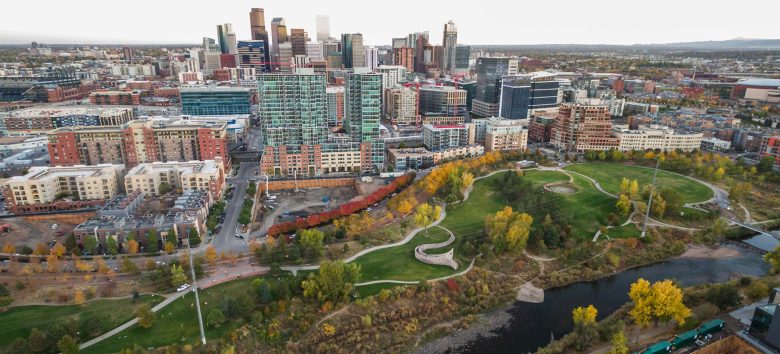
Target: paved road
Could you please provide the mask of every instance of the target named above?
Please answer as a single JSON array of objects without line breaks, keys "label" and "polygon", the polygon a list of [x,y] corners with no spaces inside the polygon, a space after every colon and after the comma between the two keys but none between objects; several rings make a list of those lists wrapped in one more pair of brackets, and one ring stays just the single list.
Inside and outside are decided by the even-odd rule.
[{"label": "paved road", "polygon": [[248,251],[246,241],[235,237],[237,226],[238,228],[238,219],[246,194],[249,178],[254,177],[259,167],[258,163],[246,163],[242,163],[236,176],[228,179],[228,183],[235,186],[232,198],[226,207],[225,216],[222,226],[221,231],[213,237],[212,243],[218,252],[226,251],[240,252],[244,252]]}]

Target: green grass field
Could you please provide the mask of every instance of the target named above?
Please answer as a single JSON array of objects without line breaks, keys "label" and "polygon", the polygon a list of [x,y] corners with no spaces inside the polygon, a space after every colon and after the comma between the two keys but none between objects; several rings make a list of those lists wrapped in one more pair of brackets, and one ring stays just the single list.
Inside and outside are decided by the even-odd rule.
[{"label": "green grass field", "polygon": [[[156,313],[156,317],[152,327],[145,329],[135,325],[114,336],[85,349],[81,353],[113,353],[137,344],[142,348],[159,347],[178,343],[183,344],[194,343],[199,340],[199,328],[193,292],[188,292],[185,296],[173,302]],[[246,293],[250,282],[257,277],[251,277],[223,283],[199,292],[204,319],[212,309],[219,308],[225,295],[229,295],[235,298]],[[219,328],[205,327],[207,340],[216,340],[229,331],[239,326],[243,322],[240,320],[229,320]]]},{"label": "green grass field", "polygon": [[[653,169],[618,164],[604,163],[583,163],[569,165],[565,169],[583,174],[595,179],[609,192],[615,194],[619,194],[622,178],[637,179],[640,185],[640,190],[652,182],[653,173]],[[683,195],[685,202],[692,203],[707,201],[714,196],[712,190],[703,184],[688,178],[666,171],[659,170],[656,183],[658,188],[668,188],[675,189]]]},{"label": "green grass field", "polygon": [[[5,347],[15,339],[21,337],[27,338],[34,327],[44,331],[50,326],[58,324],[62,325],[71,320],[78,321],[80,313],[94,312],[106,317],[106,331],[116,327],[132,319],[134,309],[137,303],[133,303],[131,298],[124,299],[96,300],[87,302],[81,305],[41,305],[12,307],[0,313],[0,321],[2,329],[0,333],[0,347]],[[164,297],[153,295],[143,295],[140,300],[151,304],[156,304],[162,301]],[[92,339],[84,336],[81,341]]]},{"label": "green grass field", "polygon": [[[358,258],[353,263],[361,265],[361,275],[358,282],[387,279],[391,280],[414,281],[442,277],[457,272],[447,266],[435,266],[422,263],[414,258],[414,248],[421,244],[442,242],[449,238],[449,233],[437,227],[430,227],[428,237],[424,231],[419,233],[411,240],[403,245],[375,251]],[[431,254],[447,252],[452,246],[430,251]],[[456,257],[462,267],[464,261]]]}]

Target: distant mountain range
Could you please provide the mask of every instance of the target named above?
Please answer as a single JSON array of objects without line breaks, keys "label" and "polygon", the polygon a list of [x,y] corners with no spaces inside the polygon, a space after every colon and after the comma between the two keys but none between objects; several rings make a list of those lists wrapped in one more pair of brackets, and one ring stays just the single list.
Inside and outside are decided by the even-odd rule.
[{"label": "distant mountain range", "polygon": [[569,50],[624,50],[629,49],[688,50],[701,50],[706,51],[729,50],[780,50],[780,39],[750,39],[737,38],[733,39],[718,41],[702,41],[652,44],[617,45],[613,44],[543,44],[521,45],[472,45],[473,48],[520,50],[524,49]]}]

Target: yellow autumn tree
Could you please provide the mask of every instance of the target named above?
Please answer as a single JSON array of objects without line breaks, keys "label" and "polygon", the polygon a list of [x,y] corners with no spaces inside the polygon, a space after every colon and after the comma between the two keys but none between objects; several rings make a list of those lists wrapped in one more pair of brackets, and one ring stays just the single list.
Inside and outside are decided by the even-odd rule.
[{"label": "yellow autumn tree", "polygon": [[138,253],[139,249],[139,244],[136,240],[132,239],[128,241],[128,253],[133,254],[134,254]]},{"label": "yellow autumn tree", "polygon": [[651,321],[666,321],[673,320],[679,324],[684,324],[686,318],[691,315],[691,311],[683,304],[683,291],[670,280],[665,280],[656,282],[651,285],[647,280],[641,278],[632,284],[629,292],[629,296],[635,305],[629,313],[634,322],[641,326],[645,326],[649,325]]},{"label": "yellow autumn tree", "polygon": [[628,193],[630,188],[630,180],[627,178],[623,177],[620,184],[620,193],[623,194]]},{"label": "yellow autumn tree", "polygon": [[209,245],[206,250],[205,253],[206,260],[207,260],[209,264],[213,267],[215,265],[217,258],[217,253],[215,248],[213,245]]},{"label": "yellow autumn tree", "polygon": [[174,252],[175,248],[174,244],[170,242],[166,242],[164,246],[164,249],[165,253],[170,254]]},{"label": "yellow autumn tree", "polygon": [[467,188],[473,184],[474,180],[474,175],[468,171],[464,171],[461,177],[462,184],[464,188]]},{"label": "yellow autumn tree", "polygon": [[633,179],[630,184],[629,189],[629,193],[631,199],[636,198],[639,194],[639,185],[637,179]]},{"label": "yellow autumn tree", "polygon": [[74,295],[74,304],[78,305],[83,304],[86,300],[84,292],[79,290],[80,291],[76,291]]},{"label": "yellow autumn tree", "polygon": [[502,253],[505,251],[519,251],[525,248],[530,231],[530,227],[533,221],[532,217],[525,213],[515,213],[511,207],[508,206],[494,214],[485,217],[485,230],[487,234],[493,242],[494,248],[496,253]]},{"label": "yellow autumn tree", "polygon": [[428,236],[428,227],[438,218],[441,213],[441,207],[437,205],[438,206],[432,206],[427,203],[423,203],[417,207],[414,217],[415,223],[419,226],[424,228],[426,232],[426,236]]},{"label": "yellow autumn tree", "polygon": [[598,310],[592,305],[588,305],[587,307],[577,307],[572,310],[572,318],[575,326],[583,327],[593,325],[596,323],[596,319],[598,314]]},{"label": "yellow autumn tree", "polygon": [[6,243],[3,247],[3,253],[10,254],[14,254],[16,251],[16,249],[14,245],[9,243]]},{"label": "yellow autumn tree", "polygon": [[631,202],[627,194],[621,194],[616,204],[617,209],[621,215],[628,215],[629,212],[631,208]]}]

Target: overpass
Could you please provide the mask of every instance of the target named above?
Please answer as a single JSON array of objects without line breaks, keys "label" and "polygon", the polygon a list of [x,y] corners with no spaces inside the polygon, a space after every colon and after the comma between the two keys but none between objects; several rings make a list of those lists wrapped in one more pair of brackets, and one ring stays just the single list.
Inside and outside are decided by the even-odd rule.
[{"label": "overpass", "polygon": [[743,227],[755,232],[766,235],[771,236],[779,240],[780,240],[780,236],[767,232],[766,231],[755,226],[747,223],[741,222],[737,220],[732,219],[731,218],[730,223]]}]

